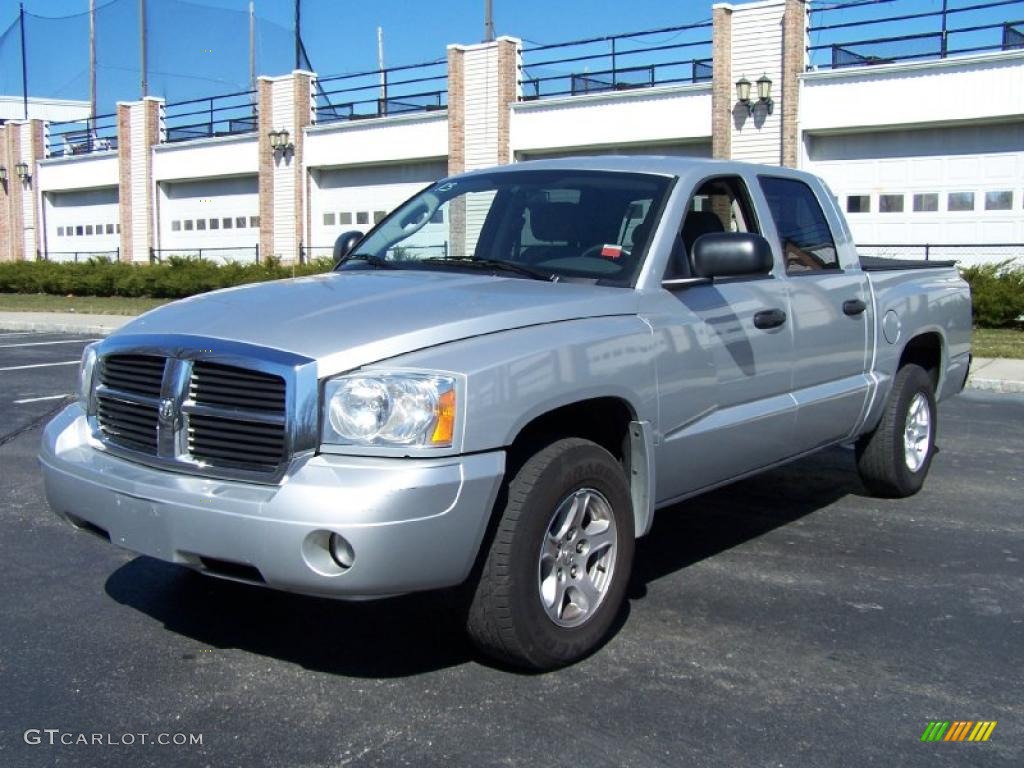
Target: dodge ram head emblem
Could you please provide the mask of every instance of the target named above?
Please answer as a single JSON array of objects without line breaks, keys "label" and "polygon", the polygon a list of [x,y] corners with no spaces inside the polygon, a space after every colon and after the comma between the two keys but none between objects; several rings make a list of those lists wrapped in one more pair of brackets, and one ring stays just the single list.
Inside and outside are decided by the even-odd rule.
[{"label": "dodge ram head emblem", "polygon": [[158,413],[160,422],[170,425],[174,423],[175,417],[175,410],[174,401],[169,398],[165,398],[160,401]]}]

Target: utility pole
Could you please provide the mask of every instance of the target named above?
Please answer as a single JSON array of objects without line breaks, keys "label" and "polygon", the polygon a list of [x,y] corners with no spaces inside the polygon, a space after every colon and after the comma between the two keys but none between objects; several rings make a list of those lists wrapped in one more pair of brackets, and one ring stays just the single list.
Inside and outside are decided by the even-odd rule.
[{"label": "utility pole", "polygon": [[140,45],[140,82],[141,98],[145,98],[148,94],[147,65],[147,46],[146,23],[146,0],[139,0],[139,23]]},{"label": "utility pole", "polygon": [[249,63],[250,85],[250,90],[256,90],[256,63],[255,40],[255,22],[254,1],[250,0],[249,5]]},{"label": "utility pole", "polygon": [[92,134],[95,130],[96,106],[97,99],[96,86],[96,42],[95,31],[95,0],[89,0],[89,71],[90,115],[92,123],[89,134],[91,139]]},{"label": "utility pole", "polygon": [[22,73],[23,97],[23,116],[25,120],[29,120],[28,103],[27,55],[26,51],[25,18],[24,3],[22,1],[19,5],[20,34]]},{"label": "utility pole", "polygon": [[301,0],[295,0],[294,9],[294,15],[295,55],[295,69],[302,69],[301,60]]},{"label": "utility pole", "polygon": [[380,82],[380,98],[383,104],[387,98],[386,85],[386,78],[384,70],[383,28],[378,25],[377,32],[377,41],[378,55],[377,59]]},{"label": "utility pole", "polygon": [[495,33],[494,29],[492,0],[485,0],[485,33],[484,42],[493,42],[495,37]]}]

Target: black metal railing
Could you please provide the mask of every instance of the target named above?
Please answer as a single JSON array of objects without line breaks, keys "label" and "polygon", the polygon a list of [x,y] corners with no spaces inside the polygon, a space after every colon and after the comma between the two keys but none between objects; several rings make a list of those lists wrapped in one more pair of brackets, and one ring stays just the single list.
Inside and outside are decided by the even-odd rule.
[{"label": "black metal railing", "polygon": [[243,91],[234,93],[166,104],[164,118],[166,141],[171,142],[255,132],[258,127],[258,99],[256,91]]},{"label": "black metal railing", "polygon": [[219,262],[251,262],[260,263],[260,249],[258,243],[251,246],[223,247],[213,247],[150,249],[150,262],[158,264],[173,258],[179,258],[191,260],[205,260]]},{"label": "black metal railing", "polygon": [[79,120],[50,122],[47,130],[46,153],[47,157],[59,157],[88,154],[99,151],[113,150],[117,148],[117,114],[108,114]]},{"label": "black metal railing", "polygon": [[656,85],[707,82],[712,78],[711,31],[712,21],[650,30],[639,32],[525,47],[523,51],[523,77],[520,83],[522,100],[649,87]]},{"label": "black metal railing", "polygon": [[92,259],[103,259],[116,262],[120,260],[120,248],[112,248],[114,249],[86,251],[60,251],[48,250],[44,251],[39,254],[39,260],[54,262],[86,262]]},{"label": "black metal railing", "polygon": [[443,109],[447,104],[447,62],[443,59],[423,63],[317,78],[315,94],[316,119],[318,123],[370,118]]},{"label": "black metal railing", "polygon": [[905,4],[907,0],[854,1],[810,8],[808,59],[810,69],[829,69],[938,58],[990,51],[1024,49],[1024,0],[967,0],[961,5],[943,4],[943,9],[879,15],[878,4]]},{"label": "black metal railing", "polygon": [[914,243],[910,244],[857,244],[858,252],[865,256],[921,260],[925,261],[936,260],[953,260],[960,261],[968,257],[973,262],[993,262],[1017,259],[1024,259],[1024,243],[958,243],[954,244],[944,243]]}]

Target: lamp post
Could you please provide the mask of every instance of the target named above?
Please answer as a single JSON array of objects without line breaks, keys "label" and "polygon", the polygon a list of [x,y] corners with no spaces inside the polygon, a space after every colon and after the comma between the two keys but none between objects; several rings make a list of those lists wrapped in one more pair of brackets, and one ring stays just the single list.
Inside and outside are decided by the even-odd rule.
[{"label": "lamp post", "polygon": [[268,133],[271,149],[273,153],[290,151],[294,148],[294,144],[289,141],[289,132],[285,129],[273,130]]}]

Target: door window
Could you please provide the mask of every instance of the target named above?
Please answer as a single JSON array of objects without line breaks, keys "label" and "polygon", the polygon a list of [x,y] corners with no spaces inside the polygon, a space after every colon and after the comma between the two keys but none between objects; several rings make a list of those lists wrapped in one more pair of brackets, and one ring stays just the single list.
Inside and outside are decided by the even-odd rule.
[{"label": "door window", "polygon": [[690,259],[694,243],[703,234],[726,232],[759,232],[758,228],[744,183],[738,176],[714,178],[703,182],[691,199],[666,270],[666,280],[691,277]]},{"label": "door window", "polygon": [[826,218],[812,189],[800,180],[776,177],[760,177],[760,184],[776,226],[788,274],[795,274],[840,268],[836,247]]}]

